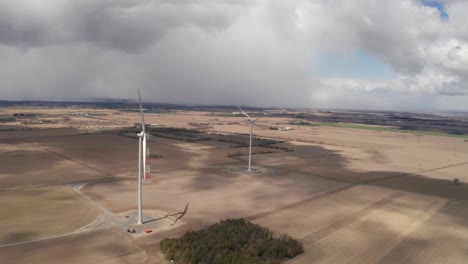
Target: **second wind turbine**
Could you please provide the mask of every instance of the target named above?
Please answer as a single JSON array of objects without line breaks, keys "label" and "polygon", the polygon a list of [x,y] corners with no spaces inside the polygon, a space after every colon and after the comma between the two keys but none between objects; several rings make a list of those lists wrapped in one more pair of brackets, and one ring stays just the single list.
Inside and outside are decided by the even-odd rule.
[{"label": "second wind turbine", "polygon": [[249,151],[248,168],[249,173],[251,170],[251,154],[252,143],[253,127],[254,123],[262,117],[259,117],[255,119],[253,119],[244,111],[243,110],[240,106],[237,106],[242,113],[248,118],[250,125],[250,132],[249,147]]},{"label": "second wind turbine", "polygon": [[142,131],[137,134],[139,140],[138,171],[138,224],[143,224],[142,215],[142,181],[144,177],[145,182],[149,177],[149,173],[150,169],[149,168],[148,157],[149,151],[147,151],[147,139],[149,135],[146,131],[146,127],[145,123],[141,99],[140,95],[140,91],[138,89],[138,95],[140,111],[141,119],[141,127]]}]

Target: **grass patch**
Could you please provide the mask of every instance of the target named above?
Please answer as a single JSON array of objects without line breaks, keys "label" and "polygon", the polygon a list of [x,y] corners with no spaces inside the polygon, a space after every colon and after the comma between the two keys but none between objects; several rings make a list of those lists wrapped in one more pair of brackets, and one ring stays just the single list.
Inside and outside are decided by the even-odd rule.
[{"label": "grass patch", "polygon": [[343,123],[321,122],[317,122],[318,126],[322,126],[337,127],[344,128],[361,129],[377,131],[385,131],[405,133],[415,134],[422,135],[443,136],[445,137],[468,138],[468,135],[453,134],[444,132],[434,131],[411,130],[403,129],[396,127],[387,127],[381,126],[383,127],[371,126],[361,125],[357,124]]},{"label": "grass patch", "polygon": [[301,243],[286,235],[276,236],[268,229],[252,223],[243,219],[227,219],[213,225],[204,230],[188,232],[180,238],[172,239],[165,239],[160,242],[161,251],[168,260],[178,264],[199,263],[203,263],[207,264],[214,263],[243,263],[255,264],[272,263],[270,264],[280,263],[284,260],[292,258],[304,252]]},{"label": "grass patch", "polygon": [[13,122],[17,121],[15,120],[17,119],[11,116],[0,116],[0,123]]}]

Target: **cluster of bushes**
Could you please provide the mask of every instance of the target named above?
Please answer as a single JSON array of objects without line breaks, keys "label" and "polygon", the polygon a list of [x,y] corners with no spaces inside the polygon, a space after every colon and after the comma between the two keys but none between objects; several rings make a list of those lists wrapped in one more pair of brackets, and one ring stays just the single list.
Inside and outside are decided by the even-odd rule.
[{"label": "cluster of bushes", "polygon": [[17,121],[15,120],[17,119],[11,116],[0,116],[0,123],[13,122]]},{"label": "cluster of bushes", "polygon": [[32,120],[22,121],[22,124],[26,125],[33,124],[55,124],[59,123],[55,120],[50,120],[44,119],[46,120]]},{"label": "cluster of bushes", "polygon": [[178,135],[173,134],[159,133],[155,132],[150,134],[156,136],[163,138],[165,138],[177,140],[189,142],[193,142],[205,140],[203,138],[199,138],[194,136]]},{"label": "cluster of bushes", "polygon": [[247,263],[251,264],[274,263],[281,263],[283,260],[292,258],[304,252],[301,243],[286,235],[275,237],[271,231],[266,228],[251,223],[243,219],[228,219],[215,224],[204,230],[188,232],[179,239],[163,239],[160,244],[161,251],[167,259],[179,263],[203,263],[207,264],[214,263]]},{"label": "cluster of bushes", "polygon": [[177,135],[190,136],[194,136],[194,134],[199,134],[200,132],[196,130],[192,129],[181,128],[169,127],[153,127],[155,128],[151,128],[151,131],[159,133],[163,133]]},{"label": "cluster of bushes", "polygon": [[[248,139],[244,137],[238,136],[230,136],[222,134],[211,134],[213,135],[212,139],[217,141],[236,144],[240,146],[237,147],[244,147],[249,145]],[[255,137],[252,142],[252,146],[265,147],[269,148],[272,144],[280,143],[281,142],[269,139],[266,139],[260,138]]]},{"label": "cluster of bushes", "polygon": [[163,158],[163,156],[162,155],[154,154],[150,154],[149,157],[153,159],[159,158]]},{"label": "cluster of bushes", "polygon": [[189,122],[188,124],[192,126],[201,128],[206,129],[210,129],[214,127],[209,123],[201,123]]},{"label": "cluster of bushes", "polygon": [[294,151],[294,148],[291,147],[291,148],[280,146],[269,146],[269,148],[277,149],[282,150],[287,152],[291,152]]},{"label": "cluster of bushes", "polygon": [[[177,112],[175,111],[164,109],[145,109],[144,112],[146,114],[150,113],[157,114],[174,114]],[[137,108],[132,108],[124,109],[120,109],[121,112],[133,112],[140,113],[140,111],[139,107]]]},{"label": "cluster of bushes", "polygon": [[166,138],[184,141],[189,142],[193,142],[203,140],[205,139],[198,137],[199,133],[201,132],[193,129],[178,128],[170,127],[158,127],[156,128],[152,127],[151,130],[151,134],[161,137]]},{"label": "cluster of bushes", "polygon": [[126,127],[118,129],[118,133],[124,135],[122,134],[131,133],[140,133],[141,131],[141,129],[136,127]]},{"label": "cluster of bushes", "polygon": [[256,142],[257,142],[256,146],[265,147],[270,147],[270,145],[278,143],[281,143],[275,140],[259,138],[256,138]]},{"label": "cluster of bushes", "polygon": [[238,147],[243,147],[248,146],[248,142],[246,143],[245,139],[236,137],[221,135],[217,135],[213,138],[212,139],[214,140],[227,143],[235,144],[237,148]]},{"label": "cluster of bushes", "polygon": [[27,117],[29,118],[38,116],[38,114],[34,113],[15,113],[14,112],[13,117]]},{"label": "cluster of bushes", "polygon": [[[152,135],[165,138],[190,142],[209,140],[213,140],[228,143],[230,143],[230,148],[248,147],[249,145],[248,139],[243,136],[233,135],[228,135],[216,133],[212,133],[206,134],[194,129],[167,127],[148,127],[147,130]],[[262,138],[253,138],[252,146],[262,147],[287,151],[294,151],[294,149],[280,146],[274,146],[274,144],[281,143],[280,141]],[[132,137],[133,138],[137,138],[134,136],[125,135],[131,133],[139,133],[140,129],[135,126],[135,127],[124,128],[119,131],[119,135]],[[273,153],[270,151],[265,151],[263,152],[256,152],[255,154]],[[229,156],[240,156],[243,154],[236,153]]]},{"label": "cluster of bushes", "polygon": [[431,132],[440,133],[444,134],[444,133],[452,135],[464,135],[468,134],[468,129],[464,127],[456,128],[450,127],[432,126],[405,125],[401,125],[400,128],[402,130],[414,131]]}]

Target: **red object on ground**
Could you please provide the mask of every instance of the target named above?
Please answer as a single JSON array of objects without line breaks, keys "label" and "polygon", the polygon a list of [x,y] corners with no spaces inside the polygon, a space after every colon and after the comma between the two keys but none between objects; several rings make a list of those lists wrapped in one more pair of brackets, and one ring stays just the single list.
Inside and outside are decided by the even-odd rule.
[{"label": "red object on ground", "polygon": [[153,231],[150,229],[145,229],[144,232],[146,233],[150,233]]}]

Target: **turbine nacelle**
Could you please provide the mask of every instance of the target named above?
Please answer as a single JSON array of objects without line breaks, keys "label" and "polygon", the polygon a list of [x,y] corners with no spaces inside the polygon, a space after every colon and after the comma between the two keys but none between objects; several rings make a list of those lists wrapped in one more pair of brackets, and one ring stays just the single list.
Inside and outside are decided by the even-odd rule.
[{"label": "turbine nacelle", "polygon": [[242,113],[248,118],[249,122],[249,123],[253,124],[254,123],[258,120],[264,117],[264,116],[259,117],[254,119],[249,116],[241,107],[237,105],[237,106]]}]

